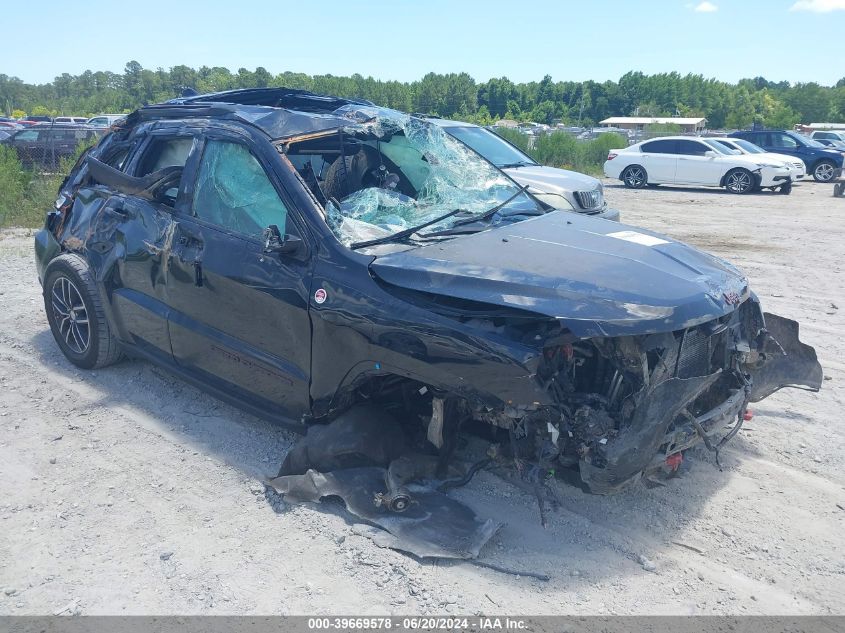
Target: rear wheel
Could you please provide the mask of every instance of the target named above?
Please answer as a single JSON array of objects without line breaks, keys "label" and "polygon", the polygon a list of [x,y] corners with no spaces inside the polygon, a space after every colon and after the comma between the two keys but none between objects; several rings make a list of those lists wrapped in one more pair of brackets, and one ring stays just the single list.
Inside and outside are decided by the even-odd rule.
[{"label": "rear wheel", "polygon": [[644,188],[648,183],[646,170],[642,166],[636,165],[630,165],[622,173],[621,178],[626,187],[634,189]]},{"label": "rear wheel", "polygon": [[836,170],[835,164],[831,161],[823,160],[814,166],[813,171],[813,178],[819,182],[829,182],[834,178]]},{"label": "rear wheel", "polygon": [[745,194],[754,190],[756,186],[755,180],[753,174],[747,170],[742,168],[738,168],[730,171],[726,176],[724,183],[725,189],[729,192],[735,194]]},{"label": "rear wheel", "polygon": [[109,365],[120,359],[122,355],[116,340],[111,333],[90,268],[83,258],[74,254],[64,254],[53,260],[46,269],[43,290],[45,309],[53,336],[65,356],[76,366],[86,369],[93,369]]}]

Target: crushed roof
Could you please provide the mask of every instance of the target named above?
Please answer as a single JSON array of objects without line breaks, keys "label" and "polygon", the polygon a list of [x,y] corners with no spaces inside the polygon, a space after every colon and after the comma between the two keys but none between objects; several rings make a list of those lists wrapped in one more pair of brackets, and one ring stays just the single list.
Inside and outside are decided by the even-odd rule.
[{"label": "crushed roof", "polygon": [[242,121],[257,127],[275,140],[312,133],[337,129],[371,120],[380,115],[398,114],[396,111],[379,107],[366,100],[344,98],[318,94],[307,91],[285,88],[258,88],[227,91],[173,99],[164,103],[143,107],[128,117],[128,124],[132,125],[135,120],[150,120],[166,118],[216,118]]}]

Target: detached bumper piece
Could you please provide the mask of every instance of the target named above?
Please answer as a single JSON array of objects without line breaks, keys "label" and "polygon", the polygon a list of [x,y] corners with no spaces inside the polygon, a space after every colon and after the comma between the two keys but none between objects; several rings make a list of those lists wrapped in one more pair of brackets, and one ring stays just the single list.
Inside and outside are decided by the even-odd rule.
[{"label": "detached bumper piece", "polygon": [[476,558],[484,545],[501,526],[491,520],[481,520],[469,507],[431,488],[412,484],[407,486],[408,501],[404,511],[391,510],[388,505],[379,501],[389,494],[385,479],[386,469],[377,467],[352,468],[326,473],[309,470],[304,474],[281,476],[268,483],[289,502],[315,502],[324,497],[335,496],[342,498],[350,514],[385,529],[384,534],[376,534],[373,540],[379,545],[411,553],[419,557],[462,559]]},{"label": "detached bumper piece", "polygon": [[291,449],[277,477],[267,483],[291,503],[316,502],[325,497],[335,496],[342,498],[348,511],[357,517],[382,528],[383,532],[368,530],[367,535],[379,545],[411,553],[416,556],[455,559],[473,559],[501,525],[489,519],[483,521],[468,507],[438,490],[455,481],[451,475],[461,478],[462,472],[452,472],[448,480],[437,480],[438,459],[432,456],[408,455],[404,436],[398,422],[381,408],[360,405],[348,411],[329,424],[311,427],[306,436]]}]

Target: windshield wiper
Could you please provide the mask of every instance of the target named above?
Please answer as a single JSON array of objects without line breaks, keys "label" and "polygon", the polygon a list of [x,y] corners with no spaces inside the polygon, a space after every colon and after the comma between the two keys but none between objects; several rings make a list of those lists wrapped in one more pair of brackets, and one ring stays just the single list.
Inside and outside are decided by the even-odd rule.
[{"label": "windshield wiper", "polygon": [[536,165],[536,163],[529,162],[523,161],[519,161],[521,162],[505,163],[507,164],[497,165],[500,169],[514,168],[519,167]]},{"label": "windshield wiper", "polygon": [[529,187],[529,185],[524,186],[519,188],[519,190],[507,199],[482,214],[454,222],[451,228],[453,229],[456,227],[485,220],[490,218],[496,213],[526,191]]},{"label": "windshield wiper", "polygon": [[463,209],[455,209],[449,212],[431,220],[387,236],[366,241],[358,242],[351,244],[349,248],[354,249],[372,246],[399,240],[406,238],[420,230],[449,218],[457,214],[466,211]]}]

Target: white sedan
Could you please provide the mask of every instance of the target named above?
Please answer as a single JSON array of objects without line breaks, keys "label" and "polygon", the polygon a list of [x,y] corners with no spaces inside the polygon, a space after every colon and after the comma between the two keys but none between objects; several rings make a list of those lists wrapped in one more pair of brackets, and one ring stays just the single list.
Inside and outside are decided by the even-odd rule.
[{"label": "white sedan", "polygon": [[806,176],[806,167],[803,160],[789,155],[769,152],[745,139],[725,137],[711,137],[705,140],[716,142],[743,155],[747,155],[752,158],[761,159],[769,158],[775,161],[782,162],[790,169],[790,174],[793,181],[799,180]]},{"label": "white sedan", "polygon": [[730,193],[743,194],[762,188],[781,187],[781,192],[789,193],[792,181],[789,168],[782,162],[767,158],[761,159],[736,155],[722,145],[701,138],[677,136],[656,138],[621,149],[610,150],[603,169],[606,176],[622,180],[626,187],[637,188],[666,184],[723,187]]}]

